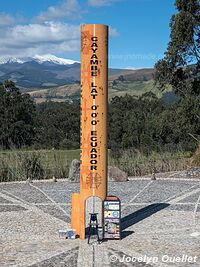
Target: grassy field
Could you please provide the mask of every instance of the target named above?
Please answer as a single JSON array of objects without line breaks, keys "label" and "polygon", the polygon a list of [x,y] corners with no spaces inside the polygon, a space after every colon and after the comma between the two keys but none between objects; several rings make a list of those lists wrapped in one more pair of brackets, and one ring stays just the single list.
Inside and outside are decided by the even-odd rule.
[{"label": "grassy field", "polygon": [[153,80],[149,80],[151,81],[122,81],[124,82],[118,81],[116,85],[112,85],[112,82],[109,83],[109,99],[113,98],[115,96],[123,96],[126,94],[128,94],[134,96],[140,96],[145,93],[150,92],[154,93],[158,98],[161,98],[163,95],[165,93],[172,90],[169,88],[165,88],[167,89],[163,92],[160,91],[154,84]]},{"label": "grassy field", "polygon": [[33,154],[33,153],[40,154],[41,157],[44,161],[47,167],[48,166],[52,166],[56,164],[57,162],[62,165],[70,161],[70,162],[74,159],[79,159],[80,157],[80,151],[79,149],[75,150],[58,150],[53,149],[49,150],[15,150],[9,151],[11,150],[4,151],[0,151],[0,159],[5,158],[3,159],[8,159],[12,162],[15,162],[17,154],[18,155],[22,155],[27,156]]},{"label": "grassy field", "polygon": [[116,158],[110,157],[109,164],[113,166],[117,166],[121,169],[128,173],[129,176],[142,176],[148,174],[175,171],[183,170],[187,169],[190,165],[191,157],[191,152],[185,152],[179,151],[175,152],[167,152],[163,153],[153,152],[147,156],[143,154],[138,151],[134,151],[130,149],[122,152],[120,156]]},{"label": "grassy field", "polygon": [[[29,178],[34,179],[51,179],[52,177],[63,178],[68,178],[69,169],[72,159],[80,159],[80,150],[37,150],[33,151],[15,150],[13,151],[0,151],[0,181],[16,181],[25,180]],[[162,172],[178,170],[187,169],[190,163],[191,153],[178,152],[176,153],[153,153],[147,156],[132,150],[125,150],[117,157],[112,157],[110,151],[108,151],[108,164],[112,166],[116,166],[127,172],[129,176],[138,176],[148,174],[155,172]]]},{"label": "grassy field", "polygon": [[80,159],[80,150],[38,150],[34,151],[30,150],[25,151],[23,150],[14,150],[10,151],[0,151],[0,181],[22,180],[26,180],[27,178],[38,179],[51,178],[54,176],[60,178],[64,178],[68,177],[69,169],[70,164],[73,159]]},{"label": "grassy field", "polygon": [[[140,96],[145,93],[147,92],[151,92],[155,94],[158,98],[162,98],[163,94],[171,90],[170,88],[166,88],[165,92],[161,92],[154,84],[153,80],[145,81],[130,81],[126,80],[124,81],[115,81],[115,83],[112,82],[114,81],[109,81],[109,85],[108,92],[109,100],[116,96],[123,96],[126,94],[128,94],[136,96]],[[68,85],[47,89],[40,90],[42,89],[40,89],[28,92],[34,99],[37,103],[44,102],[42,101],[50,100],[58,102],[63,102],[67,100],[74,99],[79,99],[80,97],[80,87],[77,83],[73,85]]]}]

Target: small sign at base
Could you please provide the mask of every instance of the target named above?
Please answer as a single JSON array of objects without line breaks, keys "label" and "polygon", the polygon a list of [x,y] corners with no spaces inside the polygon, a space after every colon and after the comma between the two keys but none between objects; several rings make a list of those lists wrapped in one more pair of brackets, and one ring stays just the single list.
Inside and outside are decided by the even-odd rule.
[{"label": "small sign at base", "polygon": [[64,239],[75,239],[76,237],[76,233],[75,229],[69,229],[65,230],[59,230],[59,238]]},{"label": "small sign at base", "polygon": [[59,238],[64,239],[68,238],[67,237],[67,231],[65,230],[61,230],[57,231],[59,232]]}]

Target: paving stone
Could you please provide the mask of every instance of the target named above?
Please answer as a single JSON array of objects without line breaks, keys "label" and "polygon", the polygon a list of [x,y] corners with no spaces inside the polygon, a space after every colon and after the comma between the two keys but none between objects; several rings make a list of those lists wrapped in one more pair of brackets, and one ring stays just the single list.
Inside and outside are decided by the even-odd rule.
[{"label": "paving stone", "polygon": [[65,189],[60,190],[56,189],[51,190],[47,189],[49,190],[43,190],[44,192],[45,193],[54,201],[58,203],[70,203],[72,198],[72,192],[68,191],[68,189],[64,190]]},{"label": "paving stone", "polygon": [[144,190],[141,195],[140,195],[133,201],[136,202],[151,202],[149,203],[156,202],[163,202],[169,198],[180,194],[191,187],[193,184],[190,183],[192,182],[179,181],[177,184],[177,181],[170,181],[156,180],[158,181],[153,181],[151,185]]},{"label": "paving stone", "polygon": [[[6,205],[0,205],[2,212],[0,212],[0,267],[22,266],[25,267],[60,267],[64,266],[93,267],[121,266],[146,267],[164,267],[168,266],[175,267],[195,267],[200,266],[200,251],[199,249],[200,235],[192,236],[191,234],[200,232],[200,203],[196,208],[196,214],[194,214],[195,207],[197,200],[198,192],[194,193],[189,196],[184,192],[188,189],[189,193],[197,189],[199,185],[198,181],[157,180],[152,182],[149,180],[133,180],[126,182],[109,183],[109,195],[116,195],[121,199],[122,207],[122,240],[110,240],[99,245],[93,240],[92,245],[88,245],[86,240],[73,240],[59,239],[58,230],[65,230],[70,227],[71,201],[71,196],[73,192],[79,192],[79,184],[58,180],[58,182],[33,182],[33,186],[23,183],[16,183],[0,184],[1,200]],[[120,259],[125,255],[126,257],[138,255],[154,256],[159,258],[158,264],[149,264],[137,262],[122,262],[118,261],[114,262],[109,261],[109,257],[114,255]],[[163,254],[178,256],[185,254],[198,257],[197,263],[167,264],[163,265],[161,259]],[[165,201],[168,199],[175,199],[175,202]],[[176,197],[182,196],[181,201]]]},{"label": "paving stone", "polygon": [[62,253],[58,255],[54,256],[49,259],[43,261],[29,266],[32,267],[64,267],[75,267],[77,266],[78,252],[78,246],[77,248],[70,250],[64,253]]},{"label": "paving stone", "polygon": [[14,184],[3,185],[3,189],[7,191],[9,194],[9,192],[17,198],[19,199],[19,198],[23,201],[31,203],[37,203],[46,202],[50,202],[50,200],[49,199],[45,197],[46,196],[36,189],[32,187],[28,184],[22,183]]},{"label": "paving stone", "polygon": [[0,206],[0,212],[7,212],[20,211],[24,211],[27,210],[23,207],[18,205],[3,205],[5,206],[1,205]]},{"label": "paving stone", "polygon": [[195,203],[192,205],[188,204],[178,205],[180,204],[175,205],[177,204],[170,205],[167,209],[171,210],[182,211],[187,211],[185,212],[189,211],[193,212],[194,211]]},{"label": "paving stone", "polygon": [[192,195],[187,197],[180,201],[178,202],[184,203],[193,202],[191,203],[196,203],[200,195],[200,190],[198,193],[192,194]]},{"label": "paving stone", "polygon": [[48,214],[53,216],[53,217],[57,218],[66,222],[67,221],[67,217],[65,213],[55,205],[35,205],[44,212]]},{"label": "paving stone", "polygon": [[[109,182],[108,185],[108,191],[109,195],[114,195],[120,198],[121,201],[125,203],[129,203],[135,196],[135,195],[143,189],[149,182],[150,181],[141,180],[137,180],[139,181],[118,182]],[[146,200],[145,202],[147,202]]]},{"label": "paving stone", "polygon": [[0,204],[4,203],[5,205],[7,203],[8,204],[13,202],[7,200],[7,199],[0,197]]}]

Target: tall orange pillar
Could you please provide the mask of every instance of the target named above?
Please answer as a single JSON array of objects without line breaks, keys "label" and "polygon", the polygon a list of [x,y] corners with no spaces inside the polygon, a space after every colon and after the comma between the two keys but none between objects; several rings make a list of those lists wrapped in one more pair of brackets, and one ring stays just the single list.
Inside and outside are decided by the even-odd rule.
[{"label": "tall orange pillar", "polygon": [[81,26],[81,155],[80,178],[80,193],[74,193],[72,196],[72,222],[71,227],[74,228],[81,239],[85,239],[85,203],[87,198],[92,196],[101,198],[103,200],[107,195],[107,123],[108,101],[108,26],[99,24],[86,24]]}]

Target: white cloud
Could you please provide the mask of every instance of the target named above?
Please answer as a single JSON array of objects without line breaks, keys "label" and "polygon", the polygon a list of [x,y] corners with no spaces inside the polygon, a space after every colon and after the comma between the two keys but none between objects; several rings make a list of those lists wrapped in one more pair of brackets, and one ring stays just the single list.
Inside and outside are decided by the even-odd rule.
[{"label": "white cloud", "polygon": [[46,42],[52,41],[56,42],[68,40],[72,40],[78,38],[78,36],[79,26],[72,25],[63,23],[47,22],[44,24],[37,24],[21,25],[15,26],[12,30],[10,34],[17,42],[28,42],[32,43],[35,42],[35,43],[47,41]]},{"label": "white cloud", "polygon": [[20,56],[33,56],[37,54],[78,51],[80,44],[80,26],[63,23],[48,22],[44,24],[39,24],[19,25],[12,27],[4,29],[0,29],[0,56],[13,56],[11,55]]},{"label": "white cloud", "polygon": [[41,12],[35,19],[35,21],[40,22],[50,21],[54,21],[62,18],[66,18],[71,19],[80,18],[81,16],[81,9],[79,4],[77,0],[64,0],[63,2],[58,5],[54,6],[50,6],[45,12]]},{"label": "white cloud", "polygon": [[8,14],[2,13],[0,13],[0,26],[9,26],[13,24],[14,24],[15,20],[13,17]]},{"label": "white cloud", "polygon": [[119,0],[88,0],[88,4],[91,6],[98,7],[107,6],[115,3],[116,2],[121,1]]},{"label": "white cloud", "polygon": [[[8,56],[20,57],[33,56],[37,54],[40,55],[49,53],[50,54],[55,54],[59,52],[72,52],[79,51],[80,47],[80,25],[70,24],[66,23],[52,22],[46,22],[41,24],[37,23],[30,24],[24,25],[19,25],[7,27],[0,27],[0,57],[10,57]],[[115,28],[109,27],[109,33],[111,37],[119,36],[119,34]]]},{"label": "white cloud", "polygon": [[146,69],[148,67],[139,67],[127,66],[129,67],[125,67],[124,69],[131,70],[135,70]]},{"label": "white cloud", "polygon": [[0,25],[1,29],[3,27],[9,27],[15,25],[17,23],[27,23],[28,19],[23,16],[19,15],[11,16],[10,14],[2,13],[0,11]]},{"label": "white cloud", "polygon": [[[66,0],[59,5],[49,7],[47,11],[39,14],[36,18],[34,18],[32,23],[28,22],[26,18],[18,15],[14,16],[4,13],[0,13],[0,57],[22,57],[46,54],[53,54],[79,51],[80,47],[80,25],[62,22],[58,22],[57,19],[65,16],[71,17],[81,15],[80,8],[77,0]],[[118,30],[109,26],[109,33],[111,37],[115,37],[119,35]]]},{"label": "white cloud", "polygon": [[119,36],[119,33],[116,28],[109,27],[109,34],[111,37],[115,37]]}]

